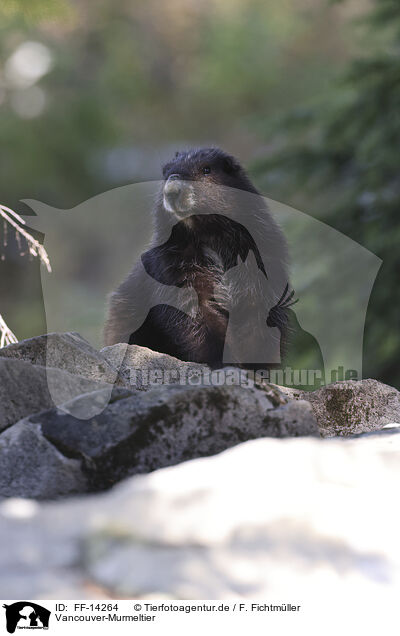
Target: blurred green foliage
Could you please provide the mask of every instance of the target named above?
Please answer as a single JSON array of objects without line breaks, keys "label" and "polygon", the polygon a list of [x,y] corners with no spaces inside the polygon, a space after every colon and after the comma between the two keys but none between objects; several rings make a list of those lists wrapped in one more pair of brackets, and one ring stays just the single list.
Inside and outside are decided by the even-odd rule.
[{"label": "blurred green foliage", "polygon": [[[400,368],[397,357],[400,351],[400,289],[398,285],[400,269],[400,225],[399,220],[400,198],[400,7],[398,0],[376,0],[366,20],[368,27],[368,50],[351,62],[349,69],[333,98],[317,107],[295,109],[277,124],[277,146],[275,152],[256,162],[253,172],[258,176],[267,192],[315,215],[360,243],[383,259],[383,265],[378,275],[369,306],[365,330],[364,353],[364,376],[377,378],[392,385],[400,386]],[[348,306],[347,312],[357,311],[355,307]],[[331,302],[341,302],[340,296]]]},{"label": "blurred green foliage", "polygon": [[0,15],[2,19],[17,18],[27,24],[34,25],[44,19],[65,17],[68,11],[68,6],[61,0],[2,0],[0,7]]},{"label": "blurred green foliage", "polygon": [[[289,105],[328,93],[336,75],[355,48],[353,32],[341,10],[328,8],[324,0],[192,0],[171,0],[167,2],[132,0],[4,0],[0,4],[0,168],[1,202],[21,212],[27,212],[19,201],[26,197],[40,200],[59,208],[69,208],[96,194],[122,184],[161,177],[160,165],[177,147],[216,143],[245,161],[261,152],[264,145],[257,128]],[[37,265],[20,256],[12,238],[2,250],[7,259],[0,262],[1,310],[20,339],[45,332],[43,311],[39,311],[40,282]],[[87,235],[77,236],[76,272],[92,266],[85,256]],[[65,294],[80,303],[81,286],[78,275],[65,281]],[[102,250],[103,237],[92,228],[90,253]],[[366,0],[351,0],[355,7]],[[139,223],[132,209],[132,224]]]},{"label": "blurred green foliage", "polygon": [[[135,0],[4,0],[0,6],[0,167],[1,201],[21,212],[23,198],[39,199],[59,208],[68,208],[98,193],[128,182],[160,178],[160,163],[177,147],[217,143],[250,165],[252,175],[264,193],[322,218],[385,259],[371,302],[366,331],[365,373],[392,383],[400,381],[395,357],[399,342],[396,307],[396,239],[399,235],[395,217],[399,194],[397,170],[399,123],[399,8],[393,0],[378,0],[369,19],[371,32],[365,40],[354,25],[353,14],[362,15],[370,0],[351,0],[331,4],[325,0],[171,0],[167,3]],[[38,264],[18,255],[18,247],[10,236],[0,267],[1,312],[20,339],[45,331]],[[81,302],[82,290],[79,274],[93,262],[85,256],[87,234],[77,235],[75,274],[68,278],[65,291],[72,303]],[[92,228],[89,255],[102,249],[102,237]],[[336,80],[353,57],[357,57],[345,81]],[[105,303],[99,296],[93,306],[100,307]],[[132,224],[139,223],[132,210]]]},{"label": "blurred green foliage", "polygon": [[[115,185],[145,178],[159,178],[164,147],[210,143],[220,144],[244,160],[254,156],[260,149],[257,126],[289,105],[328,91],[334,77],[353,49],[353,35],[346,31],[346,21],[339,11],[327,8],[325,0],[285,0],[279,3],[259,0],[172,0],[167,3],[133,0],[100,0],[95,3],[87,0],[7,0],[0,9],[0,120],[2,200],[12,206],[25,196],[42,199],[59,207],[66,207]],[[46,48],[51,61],[48,71],[31,83],[20,80],[10,62],[26,42],[38,42]],[[133,161],[122,170],[119,163],[124,163],[124,154],[114,157],[113,150],[136,149],[140,166]],[[140,153],[149,148],[154,153]]]}]

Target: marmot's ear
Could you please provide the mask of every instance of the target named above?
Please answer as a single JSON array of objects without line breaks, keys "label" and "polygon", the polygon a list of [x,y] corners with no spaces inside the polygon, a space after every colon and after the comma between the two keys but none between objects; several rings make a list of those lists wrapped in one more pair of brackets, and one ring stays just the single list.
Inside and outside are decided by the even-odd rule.
[{"label": "marmot's ear", "polygon": [[234,173],[239,171],[240,170],[240,166],[238,162],[232,157],[226,157],[224,161],[224,167],[227,173]]}]

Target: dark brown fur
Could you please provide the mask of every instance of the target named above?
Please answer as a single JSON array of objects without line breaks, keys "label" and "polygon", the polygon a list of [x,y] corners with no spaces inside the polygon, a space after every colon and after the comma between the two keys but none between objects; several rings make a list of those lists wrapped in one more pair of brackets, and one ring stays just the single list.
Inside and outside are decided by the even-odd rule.
[{"label": "dark brown fur", "polygon": [[[234,303],[246,303],[250,309],[260,291],[256,282],[243,281],[234,288],[221,289],[221,282],[225,273],[238,264],[238,256],[243,262],[252,251],[259,269],[267,278],[274,268],[276,284],[275,296],[277,302],[288,279],[286,265],[287,252],[285,239],[269,213],[265,203],[236,159],[217,149],[211,148],[180,153],[163,168],[164,185],[179,176],[179,184],[191,184],[194,202],[185,214],[173,214],[165,202],[165,189],[162,189],[154,212],[154,233],[150,249],[142,257],[111,297],[109,315],[105,330],[105,345],[123,342],[140,345],[189,361],[207,363],[214,367],[221,366],[224,344],[230,309]],[[193,289],[197,295],[199,306],[196,316],[192,317],[154,297],[154,286],[149,285],[149,277],[162,285]],[[138,320],[138,302],[143,304],[143,297],[151,308],[140,328],[132,329]],[[284,311],[274,313],[283,332],[287,319]],[[248,332],[243,337],[253,337]]]}]

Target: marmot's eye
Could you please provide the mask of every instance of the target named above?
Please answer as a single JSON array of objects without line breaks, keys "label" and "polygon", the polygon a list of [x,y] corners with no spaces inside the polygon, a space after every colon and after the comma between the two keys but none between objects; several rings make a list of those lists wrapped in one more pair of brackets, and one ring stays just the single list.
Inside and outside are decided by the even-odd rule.
[{"label": "marmot's eye", "polygon": [[203,169],[203,174],[205,174],[206,175],[211,173],[211,168],[209,166],[205,166]]}]

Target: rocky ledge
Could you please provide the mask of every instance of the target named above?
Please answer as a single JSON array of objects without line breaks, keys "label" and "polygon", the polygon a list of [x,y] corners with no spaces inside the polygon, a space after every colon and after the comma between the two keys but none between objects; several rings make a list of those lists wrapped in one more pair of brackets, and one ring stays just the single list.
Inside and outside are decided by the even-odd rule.
[{"label": "rocky ledge", "polygon": [[150,472],[196,458],[214,455],[248,440],[263,438],[312,437],[322,445],[324,437],[347,437],[380,430],[388,424],[400,421],[400,395],[397,390],[374,380],[337,382],[314,392],[301,392],[269,384],[256,385],[249,381],[237,382],[239,370],[227,369],[219,372],[215,382],[206,367],[181,361],[137,346],[117,345],[98,351],[76,333],[43,335],[0,349],[0,497],[18,497],[51,499],[107,489],[126,477]]}]

